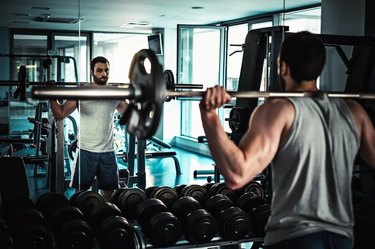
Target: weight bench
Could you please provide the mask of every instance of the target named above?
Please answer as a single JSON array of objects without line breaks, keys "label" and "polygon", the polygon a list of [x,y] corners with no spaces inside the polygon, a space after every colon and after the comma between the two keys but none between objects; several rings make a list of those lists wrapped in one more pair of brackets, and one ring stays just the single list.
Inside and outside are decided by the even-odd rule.
[{"label": "weight bench", "polygon": [[[176,172],[176,174],[181,174],[180,164],[179,163],[177,156],[176,158],[177,153],[174,151],[145,151],[145,158],[163,158],[170,157],[174,160]],[[136,155],[135,158],[137,157]]]}]

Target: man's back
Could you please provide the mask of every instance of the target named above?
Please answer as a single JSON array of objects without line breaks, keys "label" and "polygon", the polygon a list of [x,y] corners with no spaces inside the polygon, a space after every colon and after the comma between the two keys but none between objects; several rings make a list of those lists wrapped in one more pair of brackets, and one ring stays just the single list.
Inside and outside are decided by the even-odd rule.
[{"label": "man's back", "polygon": [[359,138],[354,120],[347,105],[341,99],[329,99],[325,96],[317,98],[300,98],[290,99],[295,109],[295,117],[289,134],[281,143],[277,153],[272,163],[273,183],[272,218],[267,227],[266,244],[273,244],[285,239],[299,236],[309,233],[321,231],[331,231],[352,238],[353,220],[353,214],[351,202],[351,188],[352,168],[359,146]]}]

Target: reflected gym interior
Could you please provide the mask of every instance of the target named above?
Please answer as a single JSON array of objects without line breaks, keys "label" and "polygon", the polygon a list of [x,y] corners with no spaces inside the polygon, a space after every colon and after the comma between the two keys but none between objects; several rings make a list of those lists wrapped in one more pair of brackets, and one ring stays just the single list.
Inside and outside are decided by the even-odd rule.
[{"label": "reflected gym interior", "polygon": [[[129,74],[135,54],[144,49],[150,51],[161,67],[166,86],[169,91],[201,91],[218,84],[229,91],[254,91],[281,92],[277,69],[277,57],[281,43],[287,34],[305,30],[321,35],[327,54],[327,62],[319,80],[319,88],[323,91],[346,93],[373,93],[375,89],[375,22],[371,15],[375,9],[375,4],[369,0],[335,0],[207,1],[114,1],[82,0],[58,1],[14,0],[2,6],[0,20],[0,178],[2,205],[8,198],[20,200],[14,213],[0,219],[0,249],[45,249],[76,248],[80,249],[161,248],[263,248],[264,229],[271,211],[270,204],[272,191],[270,170],[262,172],[242,189],[234,191],[227,187],[224,179],[215,168],[200,120],[199,97],[174,97],[165,99],[154,133],[146,137],[136,137],[121,121],[122,113],[116,112],[113,119],[115,152],[119,171],[120,189],[115,191],[110,202],[105,202],[95,182],[89,191],[78,191],[70,186],[79,149],[80,115],[78,109],[61,121],[54,120],[49,100],[35,97],[32,90],[53,84],[66,89],[89,84],[92,79],[90,72],[90,60],[97,56],[105,56],[110,63],[109,85],[119,87],[133,83]],[[355,249],[371,248],[371,229],[375,224],[375,172],[358,159],[353,168],[353,200],[355,219]],[[265,102],[266,98],[234,99],[217,112],[225,131],[237,144],[246,130],[251,113],[257,106]],[[375,121],[375,108],[372,101],[362,100],[370,117]],[[150,113],[139,113],[145,117]]]}]

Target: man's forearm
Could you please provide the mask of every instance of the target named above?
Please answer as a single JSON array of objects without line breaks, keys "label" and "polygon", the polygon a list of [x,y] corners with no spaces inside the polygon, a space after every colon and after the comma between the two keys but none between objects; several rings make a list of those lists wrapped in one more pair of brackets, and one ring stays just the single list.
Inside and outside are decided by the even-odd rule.
[{"label": "man's forearm", "polygon": [[57,121],[63,120],[68,115],[65,110],[64,105],[59,103],[58,100],[51,100],[50,103],[50,105],[53,115]]}]

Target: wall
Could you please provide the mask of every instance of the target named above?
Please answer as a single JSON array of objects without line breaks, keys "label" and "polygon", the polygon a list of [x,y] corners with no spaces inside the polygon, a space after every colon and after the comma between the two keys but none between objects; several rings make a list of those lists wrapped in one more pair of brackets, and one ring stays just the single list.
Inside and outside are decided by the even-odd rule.
[{"label": "wall", "polygon": [[[321,34],[346,35],[361,36],[365,34],[365,14],[366,0],[322,0],[321,6],[322,10],[321,15]],[[325,91],[344,91],[346,79],[346,68],[336,53],[331,47],[327,51],[327,58],[326,65],[321,77],[320,88]],[[352,51],[351,47],[343,47],[347,57],[350,58]]]}]

